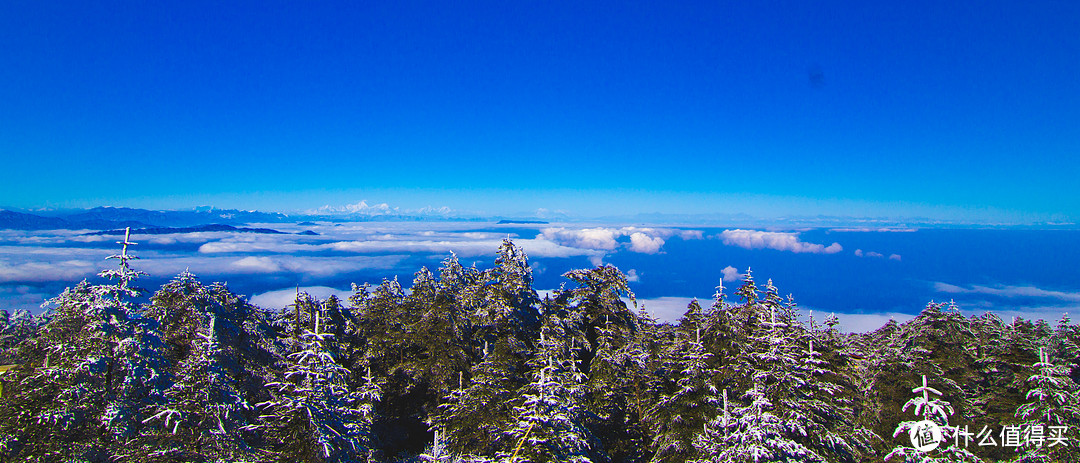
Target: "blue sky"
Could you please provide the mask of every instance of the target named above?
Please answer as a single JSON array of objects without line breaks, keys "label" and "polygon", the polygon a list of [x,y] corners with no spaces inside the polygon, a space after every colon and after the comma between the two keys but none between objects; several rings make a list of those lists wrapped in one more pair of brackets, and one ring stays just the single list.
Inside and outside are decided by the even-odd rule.
[{"label": "blue sky", "polygon": [[92,5],[17,1],[0,4],[0,206],[32,208],[109,205],[178,209],[206,203],[247,209],[296,210],[368,200],[407,207],[440,206],[491,213],[515,213],[543,207],[587,216],[662,211],[697,213],[909,215],[965,216],[974,221],[1080,221],[1080,33],[1080,2],[981,2],[977,8],[937,1],[879,5],[874,2],[604,2],[250,2],[96,3]]}]

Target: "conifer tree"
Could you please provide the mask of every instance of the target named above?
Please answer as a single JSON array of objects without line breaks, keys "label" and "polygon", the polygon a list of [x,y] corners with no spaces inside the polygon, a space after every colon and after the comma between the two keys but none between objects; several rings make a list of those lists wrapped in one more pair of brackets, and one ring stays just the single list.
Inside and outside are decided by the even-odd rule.
[{"label": "conifer tree", "polygon": [[753,278],[751,269],[749,267],[744,277],[744,282],[736,292],[736,293],[743,301],[746,306],[752,306],[757,302],[758,298],[757,288]]},{"label": "conifer tree", "polygon": [[299,350],[289,356],[289,362],[281,381],[266,384],[272,389],[272,400],[258,404],[270,413],[262,416],[262,423],[246,426],[248,430],[270,431],[282,445],[277,449],[282,458],[294,461],[364,461],[371,448],[371,432],[372,416],[363,412],[371,409],[373,400],[379,396],[369,391],[350,392],[346,385],[347,370],[338,364],[331,353],[334,340],[332,334],[322,332],[317,313],[313,329],[302,333]]},{"label": "conifer tree", "polygon": [[513,413],[514,421],[506,434],[519,445],[512,454],[501,453],[497,456],[500,461],[511,461],[515,458],[538,463],[547,462],[559,462],[586,463],[599,460],[593,460],[599,450],[584,423],[584,409],[583,404],[585,375],[579,370],[571,352],[564,314],[548,312],[544,316],[540,340],[535,357],[529,363],[532,368],[532,381],[523,387]]},{"label": "conifer tree", "polygon": [[[1027,380],[1029,387],[1025,399],[1030,401],[1019,406],[1015,416],[1021,420],[1021,427],[1030,439],[1021,451],[1020,462],[1042,462],[1075,460],[1080,454],[1076,449],[1080,442],[1067,434],[1080,423],[1080,388],[1068,377],[1068,368],[1056,365],[1052,362],[1049,353],[1040,348],[1039,353],[1039,361],[1032,366],[1036,370]],[[1066,441],[1046,440],[1031,440],[1032,432],[1044,436],[1066,437]]]},{"label": "conifer tree", "polygon": [[704,424],[716,416],[719,403],[719,394],[713,378],[718,374],[709,363],[712,355],[706,351],[701,339],[703,317],[698,303],[695,299],[689,304],[687,312],[680,321],[680,326],[685,327],[675,341],[674,357],[666,369],[672,374],[673,388],[670,393],[665,393],[649,410],[647,419],[653,430],[652,461],[685,461],[693,455],[693,440]]},{"label": "conifer tree", "polygon": [[513,408],[518,389],[526,384],[515,373],[515,360],[509,356],[506,349],[496,349],[492,346],[484,346],[483,361],[472,367],[467,384],[462,374],[462,384],[449,395],[432,419],[434,431],[439,433],[441,445],[454,454],[478,456],[493,456],[499,453],[511,453],[516,442],[504,433],[513,423]]},{"label": "conifer tree", "polygon": [[722,413],[704,427],[704,431],[694,442],[700,456],[695,462],[705,463],[722,462],[727,463],[758,462],[826,462],[824,458],[801,444],[788,438],[789,430],[783,419],[773,413],[773,405],[757,383],[743,396],[749,405],[733,407],[732,413]]},{"label": "conifer tree", "polygon": [[815,347],[816,331],[804,331],[800,340],[807,347],[798,354],[797,361],[789,383],[791,394],[782,396],[779,400],[784,411],[781,415],[786,421],[796,440],[831,462],[859,462],[872,451],[872,443],[879,438],[873,432],[858,424],[852,408],[852,403],[844,387],[829,378],[839,376],[829,370],[829,365],[823,358],[823,353]]},{"label": "conifer tree", "polygon": [[28,311],[20,309],[11,314],[6,310],[0,310],[0,363],[5,364],[20,363],[19,354],[17,347],[22,342],[35,336],[43,321],[42,317],[36,317]]},{"label": "conifer tree", "polygon": [[[703,457],[727,459],[731,461],[782,461],[793,458],[803,461],[826,461],[821,454],[801,443],[808,437],[807,428],[818,427],[813,416],[802,406],[823,404],[814,401],[813,392],[836,392],[833,387],[818,383],[815,387],[810,385],[816,370],[807,370],[813,363],[800,363],[797,358],[798,350],[796,343],[801,327],[781,309],[779,297],[743,309],[768,312],[750,318],[751,322],[759,320],[747,339],[747,349],[739,359],[734,369],[747,375],[751,386],[744,396],[750,405],[738,410],[748,415],[733,422],[722,423],[714,419],[704,427],[704,432],[696,445]],[[754,284],[749,280],[742,287],[749,287]],[[777,294],[770,281],[770,293]]]},{"label": "conifer tree", "polygon": [[1059,321],[1050,339],[1050,345],[1053,357],[1060,359],[1061,365],[1068,370],[1068,374],[1076,383],[1080,378],[1080,343],[1080,327],[1071,323],[1069,315],[1066,312]]},{"label": "conifer tree", "polygon": [[163,286],[151,299],[151,304],[145,312],[147,316],[158,321],[175,366],[171,371],[175,381],[166,392],[167,402],[155,408],[155,414],[145,421],[161,428],[146,437],[159,447],[156,459],[170,457],[178,461],[213,459],[236,460],[250,457],[259,452],[251,446],[260,440],[242,430],[257,418],[253,403],[265,398],[262,386],[273,362],[273,354],[284,347],[276,343],[275,333],[261,311],[243,301],[221,284],[202,285],[192,273],[184,272]]},{"label": "conifer tree", "polygon": [[173,439],[154,439],[158,450],[154,455],[160,459],[171,457],[179,461],[206,460],[224,460],[235,461],[251,456],[253,452],[243,437],[241,428],[249,424],[249,418],[254,407],[250,404],[223,362],[229,360],[219,342],[220,327],[216,313],[210,313],[204,329],[199,331],[193,343],[191,353],[181,363],[175,374],[176,381],[165,393],[168,402],[155,408],[158,412],[143,422],[158,422],[163,426],[164,432],[189,442],[169,442]]},{"label": "conifer tree", "polygon": [[[940,443],[938,448],[925,451],[912,447],[898,445],[884,457],[887,461],[898,457],[900,463],[969,462],[979,462],[983,461],[970,452],[957,441],[955,445],[950,445],[950,440],[954,440],[959,429],[949,425],[949,416],[955,412],[950,403],[940,398],[941,392],[928,385],[927,378],[923,374],[921,386],[911,389],[915,396],[904,405],[902,410],[906,412],[909,408],[921,421],[904,421],[897,426],[893,438],[906,437],[914,433],[921,437],[935,428],[939,433],[922,438],[921,442],[930,443],[936,438]],[[926,421],[934,424],[932,426],[924,425]]]},{"label": "conifer tree", "polygon": [[129,232],[125,237],[121,254],[108,257],[120,261],[119,268],[102,271],[100,276],[117,280],[111,285],[92,285],[85,280],[52,300],[45,325],[39,335],[21,346],[27,353],[19,355],[34,366],[21,371],[17,381],[20,385],[0,403],[0,424],[3,434],[10,436],[5,457],[32,456],[50,460],[124,458],[137,455],[139,450],[122,445],[136,442],[142,430],[146,412],[163,403],[167,380],[160,356],[163,347],[159,338],[146,319],[139,317],[137,306],[131,299],[140,293],[131,283],[144,273],[131,269],[127,247],[132,244]]}]

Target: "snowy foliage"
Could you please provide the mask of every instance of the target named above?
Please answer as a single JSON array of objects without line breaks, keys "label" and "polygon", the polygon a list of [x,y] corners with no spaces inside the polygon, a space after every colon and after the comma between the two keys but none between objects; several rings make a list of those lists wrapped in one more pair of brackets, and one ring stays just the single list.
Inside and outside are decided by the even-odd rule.
[{"label": "snowy foliage", "polygon": [[906,412],[910,410],[920,421],[903,421],[896,427],[893,437],[902,437],[910,434],[922,432],[924,422],[932,422],[940,431],[940,445],[935,449],[925,451],[914,447],[898,446],[885,456],[885,461],[900,457],[902,463],[961,462],[976,462],[983,461],[960,445],[953,445],[952,441],[960,430],[956,427],[949,425],[949,417],[955,413],[951,404],[941,398],[942,393],[928,384],[925,374],[922,378],[922,385],[911,390],[916,396],[905,403],[902,410]]},{"label": "snowy foliage", "polygon": [[701,325],[703,318],[696,300],[691,303],[682,321],[687,328],[685,333],[676,340],[675,354],[666,368],[674,374],[675,381],[673,390],[660,396],[659,400],[650,408],[646,418],[654,430],[652,445],[654,452],[653,461],[683,461],[692,455],[694,437],[706,422],[716,416],[720,404],[719,393],[714,381],[717,372],[710,364],[711,354],[706,351],[701,341]]},{"label": "snowy foliage", "polygon": [[540,462],[563,462],[584,463],[591,462],[589,455],[593,445],[590,433],[584,426],[584,410],[583,405],[585,375],[579,370],[573,355],[565,320],[557,314],[547,313],[545,318],[536,355],[530,363],[533,381],[523,387],[513,411],[514,421],[504,433],[519,443],[511,457],[518,455],[527,461]]},{"label": "snowy foliage", "polygon": [[801,444],[789,438],[789,425],[773,412],[774,406],[760,389],[756,387],[746,392],[744,398],[749,405],[734,408],[730,416],[724,414],[711,421],[695,443],[701,457],[695,462],[776,462],[789,461],[812,462],[826,462],[824,458]]},{"label": "snowy foliage", "polygon": [[[166,283],[147,302],[133,285],[139,275],[127,248],[115,256],[119,269],[102,272],[109,284],[82,282],[55,298],[41,317],[0,312],[0,351],[6,362],[0,376],[0,461],[232,461],[505,462],[590,461],[660,462],[873,461],[972,461],[985,460],[1080,461],[1071,434],[1068,447],[970,448],[978,457],[951,444],[962,426],[1025,424],[1076,426],[1080,331],[1065,318],[1055,326],[1018,318],[1009,324],[990,314],[966,319],[952,303],[930,303],[914,320],[861,335],[840,333],[835,316],[805,322],[791,296],[784,297],[771,279],[759,288],[749,270],[733,295],[719,285],[708,308],[694,300],[677,324],[657,323],[636,303],[626,276],[612,265],[567,272],[565,284],[541,300],[533,288],[532,270],[523,250],[504,240],[490,268],[465,267],[451,254],[437,270],[419,269],[406,290],[395,276],[376,285],[354,284],[351,298],[319,300],[301,291],[285,310],[263,311],[217,282],[205,285],[187,271]],[[906,441],[912,414],[939,423],[949,441],[931,452],[892,446]],[[909,401],[910,387],[924,375],[934,381]]]},{"label": "snowy foliage", "polygon": [[334,338],[332,334],[321,332],[317,315],[314,329],[303,332],[299,351],[288,356],[290,361],[281,381],[266,384],[274,392],[271,400],[259,404],[271,413],[261,416],[265,424],[251,425],[247,429],[268,429],[285,437],[292,445],[282,450],[283,454],[310,460],[327,461],[351,461],[367,454],[370,445],[372,404],[382,396],[372,378],[367,377],[369,387],[362,391],[349,392],[345,380],[349,373],[331,354]]},{"label": "snowy foliage", "polygon": [[[1056,365],[1052,362],[1049,353],[1040,348],[1038,361],[1032,366],[1035,371],[1027,380],[1029,387],[1025,396],[1027,402],[1019,406],[1015,416],[1021,420],[1021,427],[1025,429],[1037,427],[1045,431],[1051,427],[1063,427],[1068,428],[1080,425],[1080,389],[1068,376],[1069,371],[1067,367]],[[1026,445],[1022,450],[1021,461],[1051,461],[1052,457],[1056,459],[1067,459],[1067,453],[1074,452],[1069,446],[1076,446],[1079,442],[1073,441],[1057,448],[1053,448],[1046,444],[1041,445],[1033,444]]]}]

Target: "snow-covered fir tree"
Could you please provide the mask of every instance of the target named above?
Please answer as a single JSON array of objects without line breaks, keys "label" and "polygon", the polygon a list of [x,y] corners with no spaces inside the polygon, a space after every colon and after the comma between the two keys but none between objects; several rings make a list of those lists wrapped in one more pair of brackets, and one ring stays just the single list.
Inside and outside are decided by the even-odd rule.
[{"label": "snow-covered fir tree", "polygon": [[[922,438],[921,443],[930,443],[936,438],[940,444],[935,448],[926,450],[899,444],[883,458],[888,461],[901,463],[968,462],[981,462],[982,460],[966,449],[965,441],[958,434],[961,429],[949,425],[949,416],[953,415],[954,409],[950,403],[941,398],[942,393],[928,384],[925,374],[922,378],[922,385],[911,389],[915,396],[905,403],[902,410],[906,412],[910,409],[919,421],[904,421],[897,425],[892,437],[907,441],[913,433],[923,436],[935,428],[939,433]],[[926,422],[933,423],[933,426],[923,424]]]},{"label": "snow-covered fir tree", "polygon": [[535,356],[530,362],[532,381],[521,389],[513,413],[513,422],[505,433],[517,444],[512,454],[501,453],[496,456],[498,461],[512,462],[516,461],[540,463],[549,462],[587,463],[595,461],[599,450],[584,423],[584,409],[583,405],[585,376],[578,368],[572,352],[564,313],[549,311],[544,315],[540,341]]},{"label": "snow-covered fir tree", "polygon": [[1050,339],[1050,346],[1052,357],[1059,359],[1061,366],[1067,369],[1067,373],[1075,382],[1080,379],[1080,326],[1073,324],[1068,313],[1064,313],[1059,321]]},{"label": "snow-covered fir tree", "polygon": [[38,330],[45,320],[41,317],[35,316],[28,311],[23,309],[17,310],[13,313],[0,309],[0,364],[20,363],[17,346],[24,341],[35,336]]},{"label": "snow-covered fir tree", "polygon": [[[814,363],[800,363],[797,358],[798,350],[795,341],[800,327],[795,326],[795,320],[783,316],[778,295],[767,303],[753,304],[754,296],[744,295],[748,305],[744,310],[767,311],[767,315],[758,312],[751,320],[758,320],[757,326],[746,340],[747,348],[732,370],[747,374],[751,388],[742,396],[749,404],[735,409],[736,420],[730,420],[722,413],[705,425],[695,444],[702,461],[827,461],[821,454],[800,442],[808,437],[807,428],[817,428],[815,418],[798,407],[815,404],[813,394],[831,390],[828,386],[808,388],[816,370],[806,370]],[[743,290],[753,285],[749,276]]]},{"label": "snow-covered fir tree", "polygon": [[645,452],[646,433],[641,424],[641,413],[645,407],[630,407],[632,391],[640,387],[640,373],[632,370],[639,368],[634,355],[640,355],[641,346],[634,346],[635,334],[641,329],[637,315],[630,308],[628,304],[636,304],[625,275],[615,267],[606,265],[591,269],[575,270],[562,275],[573,282],[573,287],[560,289],[548,306],[566,313],[566,328],[573,356],[587,379],[585,387],[586,424],[596,439],[608,442],[605,450],[610,458],[621,460],[636,457]]},{"label": "snow-covered fir tree", "polygon": [[439,433],[441,446],[453,454],[476,456],[493,456],[499,453],[512,453],[516,441],[503,432],[513,424],[514,403],[519,389],[525,385],[524,378],[516,374],[518,362],[504,340],[493,344],[485,345],[482,352],[483,360],[472,367],[467,381],[463,373],[461,387],[454,390],[438,408],[432,419],[433,431]]},{"label": "snow-covered fir tree", "polygon": [[802,330],[802,335],[798,340],[801,351],[797,353],[796,364],[789,383],[790,394],[784,394],[777,398],[783,411],[781,415],[785,420],[795,439],[831,462],[854,462],[862,460],[871,453],[873,442],[879,439],[873,432],[858,423],[852,407],[851,392],[829,378],[839,376],[830,370],[822,351],[815,347],[815,339],[821,337],[816,330]]},{"label": "snow-covered fir tree", "polygon": [[276,450],[282,458],[291,461],[365,461],[371,448],[372,400],[378,398],[377,389],[350,392],[346,385],[346,377],[349,373],[332,355],[334,339],[332,334],[322,332],[318,315],[316,313],[314,328],[301,334],[299,351],[289,355],[289,362],[280,381],[266,384],[272,391],[272,399],[257,405],[269,412],[261,417],[261,423],[247,426],[245,429],[271,433],[281,443]]},{"label": "snow-covered fir tree", "polygon": [[140,316],[138,306],[132,299],[140,294],[131,282],[144,273],[131,269],[127,247],[132,244],[129,233],[121,243],[122,253],[108,258],[120,260],[119,269],[104,270],[100,276],[115,280],[115,284],[93,285],[84,281],[51,300],[45,323],[37,336],[20,346],[27,354],[19,355],[33,367],[22,370],[17,387],[0,404],[0,424],[8,442],[4,443],[6,458],[31,456],[48,460],[62,460],[139,457],[141,450],[138,443],[148,412],[166,401],[164,392],[168,382],[161,356],[163,346],[151,323]]},{"label": "snow-covered fir tree", "polygon": [[771,462],[826,462],[824,458],[801,444],[789,438],[789,428],[782,418],[773,413],[774,406],[759,386],[755,385],[742,396],[748,405],[733,407],[730,413],[723,412],[704,426],[704,432],[697,437],[695,444],[699,457],[693,461],[702,463]]},{"label": "snow-covered fir tree", "polygon": [[653,431],[651,446],[653,453],[652,461],[685,461],[694,455],[693,441],[705,423],[716,416],[720,405],[719,392],[714,381],[718,373],[710,364],[711,354],[706,351],[701,339],[703,317],[699,303],[694,299],[680,322],[680,335],[676,340],[669,364],[664,367],[671,375],[671,391],[663,395],[648,411],[647,420]]},{"label": "snow-covered fir tree", "polygon": [[[1069,370],[1066,366],[1054,365],[1048,352],[1044,349],[1039,349],[1039,361],[1033,365],[1034,372],[1027,380],[1028,388],[1025,398],[1029,401],[1019,406],[1016,412],[1016,417],[1021,420],[1020,426],[1028,438],[1026,444],[1021,449],[1020,462],[1074,461],[1080,454],[1076,449],[1080,444],[1073,433],[1080,422],[1080,388],[1068,377]],[[1056,437],[1063,437],[1067,440],[1046,439],[1051,436]]]},{"label": "snow-covered fir tree", "polygon": [[748,267],[744,277],[743,283],[736,292],[736,295],[740,297],[746,306],[753,306],[757,301],[759,297],[754,279],[753,278],[751,269]]},{"label": "snow-covered fir tree", "polygon": [[174,383],[165,393],[168,402],[155,407],[156,413],[143,421],[162,426],[153,438],[158,449],[153,456],[161,460],[226,460],[235,461],[254,457],[259,453],[245,441],[242,428],[250,424],[255,411],[244,389],[246,372],[236,370],[243,361],[238,354],[236,342],[243,327],[236,324],[236,314],[228,304],[222,304],[222,287],[203,287],[191,273],[184,272],[155,296],[148,314],[159,317],[172,333],[172,342],[178,342],[188,330],[192,330],[184,355],[173,372]]}]

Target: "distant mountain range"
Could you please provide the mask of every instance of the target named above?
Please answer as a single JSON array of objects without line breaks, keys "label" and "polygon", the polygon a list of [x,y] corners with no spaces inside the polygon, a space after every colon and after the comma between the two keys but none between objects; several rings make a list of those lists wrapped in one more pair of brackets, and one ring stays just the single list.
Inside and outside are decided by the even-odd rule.
[{"label": "distant mountain range", "polygon": [[[265,234],[287,234],[284,232],[268,228],[260,228],[238,227],[222,224],[212,224],[189,227],[153,227],[147,228],[131,229],[131,234],[150,235],[158,235],[203,232],[235,232]],[[113,229],[90,233],[87,235],[123,235],[128,231],[125,229]],[[319,234],[309,230],[298,234],[314,236]]]},{"label": "distant mountain range", "polygon": [[17,211],[9,210],[0,210],[0,229],[34,230],[63,229],[79,230],[83,229],[98,230],[121,229],[128,227],[143,229],[150,229],[166,227],[191,227],[209,224],[236,225],[251,223],[282,223],[294,220],[285,214],[206,208],[184,211],[161,211],[116,207],[97,207],[88,210]]},{"label": "distant mountain range", "polygon": [[460,217],[432,214],[425,211],[397,212],[375,215],[351,212],[332,212],[315,211],[297,216],[274,212],[246,211],[230,209],[220,209],[204,206],[189,210],[151,210],[121,207],[98,207],[91,209],[42,210],[24,210],[0,209],[0,229],[33,230],[65,229],[76,230],[122,230],[127,227],[139,229],[141,233],[182,233],[167,229],[207,226],[211,224],[239,226],[254,223],[293,223],[301,219],[300,225],[312,225],[316,222],[406,221],[475,221],[498,220],[479,217]]},{"label": "distant mountain range", "polygon": [[114,230],[128,228],[146,230],[162,229],[158,233],[179,233],[163,229],[220,225],[243,226],[249,224],[295,223],[301,225],[313,225],[317,222],[420,221],[444,221],[495,222],[506,225],[531,225],[546,224],[550,221],[655,224],[685,224],[751,228],[778,227],[791,229],[810,228],[961,228],[973,226],[986,228],[1079,229],[1080,223],[1017,223],[973,224],[962,221],[947,221],[924,218],[853,217],[835,216],[800,216],[760,218],[745,214],[701,214],[645,213],[621,216],[589,217],[569,217],[562,213],[549,217],[547,213],[531,216],[526,213],[510,216],[459,215],[443,209],[401,210],[383,205],[368,206],[362,202],[349,209],[322,208],[291,216],[283,213],[221,209],[205,206],[187,210],[151,210],[121,207],[98,207],[89,209],[41,210],[0,209],[0,229],[31,230],[65,229],[76,230]]}]

